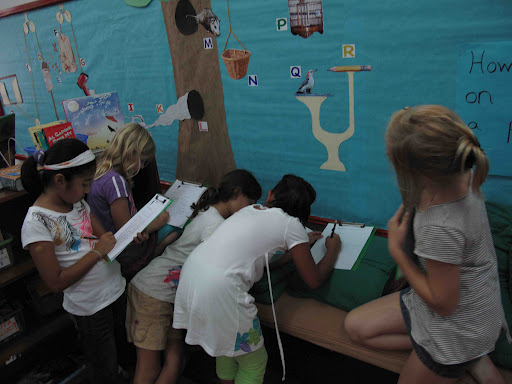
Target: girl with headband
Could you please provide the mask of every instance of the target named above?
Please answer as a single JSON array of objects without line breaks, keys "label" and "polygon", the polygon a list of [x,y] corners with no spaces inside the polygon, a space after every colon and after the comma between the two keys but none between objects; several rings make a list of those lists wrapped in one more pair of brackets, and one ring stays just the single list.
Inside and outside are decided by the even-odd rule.
[{"label": "girl with headband", "polygon": [[90,188],[96,169],[95,156],[84,143],[76,139],[64,139],[57,142],[45,152],[39,151],[25,160],[21,172],[22,183],[26,191],[36,199],[26,214],[21,233],[23,248],[29,251],[42,279],[53,292],[64,292],[63,308],[75,318],[84,347],[84,353],[89,366],[90,383],[114,383],[118,381],[118,366],[116,344],[116,332],[124,332],[124,319],[125,313],[123,295],[126,284],[117,261],[109,263],[103,258],[114,246],[116,241],[112,232],[106,232],[99,222],[90,211],[90,207],[84,199]]}]

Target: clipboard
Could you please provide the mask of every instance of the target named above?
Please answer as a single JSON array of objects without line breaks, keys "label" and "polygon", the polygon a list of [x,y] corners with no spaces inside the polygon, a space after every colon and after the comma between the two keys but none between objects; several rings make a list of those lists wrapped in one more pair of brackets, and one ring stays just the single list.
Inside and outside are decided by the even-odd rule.
[{"label": "clipboard", "polygon": [[[334,269],[351,270],[356,270],[368,248],[377,228],[376,226],[368,226],[362,223],[338,222],[338,227],[333,231],[339,235],[342,241],[342,246]],[[322,259],[326,252],[325,241],[317,241],[311,249],[312,256],[317,264]],[[330,236],[335,223],[329,223],[324,229],[322,233],[324,239]]]},{"label": "clipboard", "polygon": [[175,201],[167,210],[171,216],[166,224],[179,228],[183,228],[188,223],[189,219],[193,212],[191,205],[199,200],[202,194],[207,188],[200,183],[196,183],[187,181],[183,181],[176,179],[169,189],[165,192],[164,196]]},{"label": "clipboard", "polygon": [[173,200],[166,197],[160,194],[157,194],[124,225],[114,235],[117,241],[114,247],[106,256],[109,262],[111,262],[131,243],[138,232],[141,232],[145,229],[165,210],[173,203]]}]

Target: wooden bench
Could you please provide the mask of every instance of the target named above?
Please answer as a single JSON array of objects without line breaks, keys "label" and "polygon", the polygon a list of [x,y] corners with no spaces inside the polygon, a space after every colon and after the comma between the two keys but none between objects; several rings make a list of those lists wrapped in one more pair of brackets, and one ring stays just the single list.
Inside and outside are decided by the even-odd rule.
[{"label": "wooden bench", "polygon": [[[339,353],[385,369],[399,374],[409,355],[409,351],[389,351],[372,349],[353,343],[345,331],[343,324],[347,312],[314,299],[292,297],[285,292],[275,303],[275,309],[279,331]],[[258,303],[258,317],[263,325],[274,328],[274,322],[271,305],[267,305]],[[500,371],[504,377],[506,383],[512,383],[512,370],[500,368]],[[457,382],[467,384],[478,384],[471,376],[467,374]]]}]

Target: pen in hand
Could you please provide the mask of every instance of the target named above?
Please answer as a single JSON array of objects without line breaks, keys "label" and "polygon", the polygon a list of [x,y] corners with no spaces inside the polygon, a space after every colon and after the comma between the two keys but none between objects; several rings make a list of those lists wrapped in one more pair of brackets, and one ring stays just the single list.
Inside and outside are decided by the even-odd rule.
[{"label": "pen in hand", "polygon": [[330,237],[330,238],[334,238],[333,237],[335,230],[337,222],[336,220],[335,223],[332,229],[332,231]]},{"label": "pen in hand", "polygon": [[98,237],[88,236],[82,236],[79,238],[83,239],[94,240],[99,240],[99,238]]}]

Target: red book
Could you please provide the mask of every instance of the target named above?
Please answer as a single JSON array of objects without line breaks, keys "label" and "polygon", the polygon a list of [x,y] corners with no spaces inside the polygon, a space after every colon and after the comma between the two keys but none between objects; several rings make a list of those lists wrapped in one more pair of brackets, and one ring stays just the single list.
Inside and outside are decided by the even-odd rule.
[{"label": "red book", "polygon": [[70,122],[60,124],[44,128],[43,129],[45,136],[50,147],[56,142],[62,139],[67,138],[75,138],[74,130]]}]

